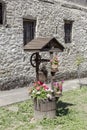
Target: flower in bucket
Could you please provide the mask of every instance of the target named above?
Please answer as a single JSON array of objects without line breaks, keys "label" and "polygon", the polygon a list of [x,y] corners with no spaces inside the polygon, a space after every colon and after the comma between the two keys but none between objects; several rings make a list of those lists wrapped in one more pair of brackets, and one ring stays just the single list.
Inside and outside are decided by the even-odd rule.
[{"label": "flower in bucket", "polygon": [[59,57],[55,56],[50,60],[51,64],[59,65],[58,64],[58,58]]},{"label": "flower in bucket", "polygon": [[52,94],[53,90],[52,90],[45,84],[39,81],[35,82],[33,85],[33,87],[29,88],[29,93],[31,96],[31,98],[36,99],[52,99]]},{"label": "flower in bucket", "polygon": [[64,81],[60,81],[62,82],[55,82],[53,83],[54,87],[54,90],[55,96],[58,96],[62,94],[62,89],[63,87],[62,86]]},{"label": "flower in bucket", "polygon": [[59,64],[58,58],[59,57],[55,56],[50,60],[51,64],[51,71],[55,72],[58,71],[58,62]]}]

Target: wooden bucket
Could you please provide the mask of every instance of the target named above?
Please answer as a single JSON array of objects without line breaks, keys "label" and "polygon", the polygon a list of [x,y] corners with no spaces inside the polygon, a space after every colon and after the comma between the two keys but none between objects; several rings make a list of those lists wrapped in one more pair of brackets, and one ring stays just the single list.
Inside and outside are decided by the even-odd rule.
[{"label": "wooden bucket", "polygon": [[37,119],[50,118],[54,118],[56,115],[56,103],[55,99],[54,99],[50,101],[48,100],[34,100],[34,118]]}]

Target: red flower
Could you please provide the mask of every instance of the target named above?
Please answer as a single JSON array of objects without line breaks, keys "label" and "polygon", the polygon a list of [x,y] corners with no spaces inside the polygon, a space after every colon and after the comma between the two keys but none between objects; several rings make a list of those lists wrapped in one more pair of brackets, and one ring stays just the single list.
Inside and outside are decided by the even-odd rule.
[{"label": "red flower", "polygon": [[37,81],[38,86],[39,85],[42,85],[44,83],[40,81]]},{"label": "red flower", "polygon": [[43,82],[39,81],[41,86],[42,84],[43,86]]}]

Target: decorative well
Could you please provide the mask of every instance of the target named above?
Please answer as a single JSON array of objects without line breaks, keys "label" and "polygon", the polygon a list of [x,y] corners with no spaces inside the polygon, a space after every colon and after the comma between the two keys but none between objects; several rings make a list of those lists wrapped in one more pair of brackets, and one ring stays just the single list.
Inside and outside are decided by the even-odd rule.
[{"label": "decorative well", "polygon": [[[30,62],[33,67],[35,68],[36,72],[36,80],[33,86],[29,88],[29,93],[30,93],[33,100],[34,106],[34,118],[37,119],[42,119],[47,117],[48,118],[54,118],[56,115],[56,102],[59,98],[60,97],[62,92],[61,88],[62,84],[61,83],[59,84],[54,85],[54,80],[55,74],[58,70],[59,61],[58,60],[57,55],[54,56],[53,54],[55,53],[62,52],[64,49],[63,45],[58,42],[55,38],[38,38],[34,39],[26,45],[24,47],[24,51],[29,51],[33,52],[33,53],[30,58]],[[51,66],[51,73],[50,71],[51,77],[51,83],[50,87],[45,84],[45,82],[47,79],[47,72],[45,68],[42,68],[40,71],[39,66],[41,62],[50,62]],[[44,51],[49,52],[50,56],[50,59],[45,59],[41,58],[41,55],[39,55],[39,52],[41,52]]]}]

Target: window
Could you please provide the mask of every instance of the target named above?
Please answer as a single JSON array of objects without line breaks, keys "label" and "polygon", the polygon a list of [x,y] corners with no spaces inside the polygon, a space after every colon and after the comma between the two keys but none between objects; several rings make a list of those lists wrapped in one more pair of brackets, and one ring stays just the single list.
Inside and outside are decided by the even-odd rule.
[{"label": "window", "polygon": [[4,2],[0,2],[0,22],[1,26],[3,24],[5,24],[5,3]]},{"label": "window", "polygon": [[2,7],[2,3],[0,3],[0,24],[3,24],[3,18]]},{"label": "window", "polygon": [[35,30],[36,22],[35,20],[31,20],[23,19],[23,23],[24,33],[23,31],[24,35],[24,45],[25,45],[33,39],[34,39],[35,34]]},{"label": "window", "polygon": [[0,5],[0,24],[3,24],[3,6],[1,2]]},{"label": "window", "polygon": [[64,28],[65,36],[65,40],[64,38],[65,42],[66,43],[71,43],[72,33],[72,25],[73,21],[69,21],[65,20]]}]

